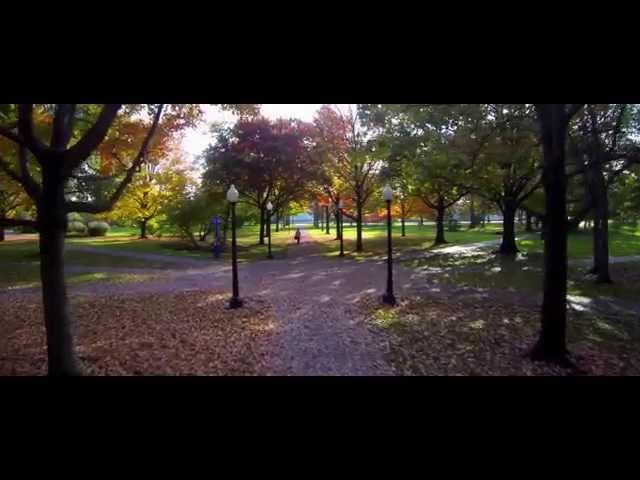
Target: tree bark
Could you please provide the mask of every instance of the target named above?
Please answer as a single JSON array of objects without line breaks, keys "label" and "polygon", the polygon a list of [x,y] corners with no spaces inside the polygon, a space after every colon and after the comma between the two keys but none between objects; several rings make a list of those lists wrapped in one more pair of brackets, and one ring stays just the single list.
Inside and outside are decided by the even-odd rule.
[{"label": "tree bark", "polygon": [[439,199],[436,210],[437,214],[436,219],[436,237],[434,243],[436,245],[444,244],[448,243],[445,238],[444,231],[444,223],[445,211],[443,199]]},{"label": "tree bark", "polygon": [[140,239],[147,239],[147,222],[149,222],[145,219],[143,219],[142,221],[141,219],[140,226],[141,230],[140,231]]},{"label": "tree bark", "polygon": [[533,231],[532,222],[532,217],[531,213],[527,210],[525,212],[526,219],[525,217],[525,231],[527,232],[531,232]]},{"label": "tree bark", "polygon": [[511,199],[504,199],[503,218],[503,222],[502,241],[498,253],[504,255],[516,255],[519,251],[516,244],[515,237],[515,217],[517,208],[514,201]]},{"label": "tree bark", "polygon": [[334,213],[334,217],[336,226],[336,235],[335,240],[340,240],[341,234],[340,216],[337,208]]},{"label": "tree bark", "polygon": [[43,164],[42,175],[42,197],[37,206],[40,244],[40,263],[45,324],[47,340],[48,374],[54,376],[79,374],[73,348],[73,341],[64,274],[64,243],[67,219],[65,212],[64,186],[65,182],[62,172],[62,161]]},{"label": "tree bark", "polygon": [[5,230],[4,226],[1,226],[0,224],[0,242],[5,240]]},{"label": "tree bark", "polygon": [[474,198],[475,197],[471,196],[470,201],[470,218],[469,229],[473,229],[479,226],[479,219],[475,212],[475,203]]},{"label": "tree bark", "polygon": [[260,219],[259,240],[259,245],[264,245],[265,227],[265,212],[266,210],[264,206],[260,206]]},{"label": "tree bark", "polygon": [[362,231],[363,225],[362,226],[363,215],[363,205],[358,200],[357,204],[356,221],[356,251],[361,252],[363,251],[363,245]]},{"label": "tree bark", "polygon": [[589,180],[591,185],[591,191],[594,202],[593,237],[593,267],[590,272],[597,275],[596,279],[596,283],[613,283],[610,276],[609,263],[608,224],[609,217],[608,210],[608,198],[605,180],[601,169],[596,162],[592,168]]},{"label": "tree bark", "polygon": [[280,230],[280,214],[278,210],[276,213],[275,230],[277,232],[281,231]]},{"label": "tree bark", "polygon": [[325,234],[330,234],[330,221],[329,210],[328,206],[325,206]]},{"label": "tree bark", "polygon": [[422,226],[424,225],[424,220],[422,216],[420,216],[419,219],[419,225]]},{"label": "tree bark", "polygon": [[541,130],[541,139],[543,147],[543,181],[545,196],[545,214],[543,300],[541,315],[541,330],[539,338],[531,353],[532,359],[550,361],[564,365],[568,365],[566,342],[566,304],[567,282],[567,214],[566,195],[567,181],[565,173],[565,153],[567,133],[567,123],[565,109],[565,104],[547,104],[539,107],[539,115]]},{"label": "tree bark", "polygon": [[401,203],[401,236],[404,237],[406,236],[405,227],[405,217],[406,213],[405,204],[403,203]]}]

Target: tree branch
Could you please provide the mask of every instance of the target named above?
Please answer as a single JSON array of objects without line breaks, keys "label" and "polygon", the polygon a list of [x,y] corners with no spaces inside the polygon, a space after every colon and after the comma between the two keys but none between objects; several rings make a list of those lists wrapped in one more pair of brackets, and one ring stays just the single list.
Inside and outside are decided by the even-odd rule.
[{"label": "tree branch", "polygon": [[96,122],[85,134],[81,139],[70,148],[64,152],[63,158],[65,162],[65,167],[64,172],[66,176],[70,176],[74,169],[78,167],[103,141],[107,134],[122,104],[106,104],[101,111]]},{"label": "tree branch", "polygon": [[116,202],[120,199],[126,188],[130,184],[137,169],[144,161],[148,147],[157,129],[164,105],[160,104],[155,114],[153,122],[147,135],[144,140],[142,145],[131,166],[127,171],[125,177],[112,195],[107,201],[102,203],[76,202],[67,202],[65,206],[67,212],[72,212],[101,213],[111,210]]},{"label": "tree branch", "polygon": [[20,104],[18,107],[18,112],[19,116],[18,121],[18,131],[24,141],[22,145],[26,147],[33,152],[38,160],[38,154],[39,154],[46,150],[46,146],[35,137],[33,126],[33,104]]}]

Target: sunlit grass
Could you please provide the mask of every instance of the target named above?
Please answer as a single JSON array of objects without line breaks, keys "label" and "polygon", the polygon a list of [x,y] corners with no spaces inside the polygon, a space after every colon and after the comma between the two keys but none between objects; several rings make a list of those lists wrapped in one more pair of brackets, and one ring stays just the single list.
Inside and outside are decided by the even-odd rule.
[{"label": "sunlit grass", "polygon": [[[640,255],[640,228],[628,227],[615,227],[611,226],[609,230],[609,247],[611,256],[629,256]],[[568,238],[568,252],[569,258],[590,258],[593,254],[593,239],[591,231],[581,231],[570,234]],[[530,252],[542,252],[544,248],[544,244],[538,234],[537,236],[519,240],[518,245],[520,249]]]}]

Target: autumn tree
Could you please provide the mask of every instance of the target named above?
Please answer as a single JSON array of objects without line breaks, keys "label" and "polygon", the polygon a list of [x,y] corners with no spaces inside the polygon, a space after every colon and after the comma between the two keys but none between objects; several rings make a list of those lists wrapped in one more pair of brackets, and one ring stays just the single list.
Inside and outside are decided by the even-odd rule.
[{"label": "autumn tree", "polygon": [[141,166],[140,170],[134,177],[126,192],[113,210],[104,216],[108,221],[133,222],[140,228],[140,239],[148,239],[147,228],[149,223],[165,215],[173,202],[177,201],[184,193],[190,182],[189,172],[186,164],[176,157],[170,159],[158,161],[151,160]]},{"label": "autumn tree", "polygon": [[[35,225],[39,231],[40,263],[45,325],[47,339],[48,373],[52,375],[70,375],[79,373],[74,353],[71,324],[64,273],[64,243],[68,212],[102,213],[110,210],[122,196],[149,153],[162,146],[167,139],[193,124],[201,111],[192,105],[134,105],[112,104],[101,105],[79,104],[20,104],[1,107],[0,136],[12,144],[12,154],[0,157],[0,168],[23,188],[36,205],[37,217],[35,222],[24,221],[23,224]],[[90,189],[79,188],[77,193],[66,195],[67,187],[76,182],[85,186],[92,182],[97,183],[107,178],[113,182],[100,196],[93,195]],[[93,172],[88,160],[96,158],[97,152],[105,160],[99,166],[102,171]],[[143,134],[126,135],[132,129]],[[112,142],[108,149],[100,148]]]},{"label": "autumn tree", "polygon": [[19,222],[19,220],[13,218],[18,210],[21,206],[27,206],[31,201],[19,184],[9,177],[4,171],[0,170],[0,241],[5,241],[5,226],[13,222]]},{"label": "autumn tree", "polygon": [[318,137],[318,146],[315,153],[321,157],[324,168],[324,181],[322,187],[323,193],[329,197],[334,205],[348,197],[353,201],[353,211],[345,208],[344,215],[356,221],[356,251],[363,251],[362,229],[363,217],[367,203],[379,185],[379,173],[385,157],[385,152],[366,129],[360,118],[358,111],[349,110],[343,113],[336,107],[323,105],[318,111],[314,120]]},{"label": "autumn tree", "polygon": [[266,205],[271,200],[275,212],[281,215],[287,205],[304,197],[310,184],[313,183],[319,169],[316,158],[310,154],[313,142],[311,125],[300,121],[279,119],[274,121],[261,117],[252,119],[241,119],[233,127],[219,129],[216,143],[210,145],[204,154],[206,168],[203,178],[205,183],[215,188],[227,188],[233,183],[242,196],[242,201],[251,205],[259,211],[260,226],[259,243],[264,244],[266,212]]}]

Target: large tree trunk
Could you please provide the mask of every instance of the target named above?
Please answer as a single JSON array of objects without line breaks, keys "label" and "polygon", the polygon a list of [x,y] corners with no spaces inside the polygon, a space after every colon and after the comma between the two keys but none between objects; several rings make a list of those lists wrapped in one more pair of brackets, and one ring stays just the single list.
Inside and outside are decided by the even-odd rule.
[{"label": "large tree trunk", "polygon": [[447,242],[444,235],[444,225],[445,209],[443,200],[439,198],[436,210],[437,214],[436,219],[436,237],[434,243],[434,245],[446,244]]},{"label": "large tree trunk", "polygon": [[275,230],[277,232],[281,231],[280,230],[280,212],[276,210]]},{"label": "large tree trunk", "polygon": [[519,251],[516,244],[515,237],[515,224],[516,206],[514,201],[510,199],[505,199],[503,212],[503,222],[502,241],[498,253],[505,255],[516,255]]},{"label": "large tree trunk", "polygon": [[40,247],[40,264],[45,324],[47,340],[48,374],[52,376],[79,374],[74,354],[70,315],[69,315],[64,272],[64,243],[67,219],[64,209],[64,182],[61,171],[62,161],[43,167],[42,198],[38,205],[38,216]]},{"label": "large tree trunk", "polygon": [[140,223],[140,239],[146,239],[148,238],[147,233],[147,225],[148,221],[146,219],[142,219]]},{"label": "large tree trunk", "polygon": [[405,221],[406,211],[405,204],[401,202],[401,236],[404,237],[406,236],[405,227]]},{"label": "large tree trunk", "polygon": [[340,218],[338,209],[336,209],[334,213],[334,217],[336,226],[336,235],[335,240],[340,240],[341,235],[341,231]]},{"label": "large tree trunk", "polygon": [[4,241],[5,239],[5,227],[0,225],[0,241]]},{"label": "large tree trunk", "polygon": [[356,251],[361,252],[363,251],[363,244],[362,231],[363,223],[362,225],[363,215],[363,206],[361,202],[357,201],[356,210],[357,210],[356,215]]},{"label": "large tree trunk", "polygon": [[567,217],[566,194],[567,181],[565,173],[565,151],[567,131],[567,124],[565,120],[565,104],[542,105],[540,120],[543,149],[543,180],[545,196],[545,212],[543,301],[541,315],[541,330],[539,338],[531,353],[532,359],[550,361],[566,365],[568,364],[566,344],[566,304],[567,282]]},{"label": "large tree trunk", "polygon": [[591,272],[597,275],[596,280],[597,283],[612,283],[609,268],[608,222],[608,198],[605,180],[598,162],[592,169],[589,180],[591,184],[591,192],[594,203],[593,236],[593,259],[594,263]]}]

